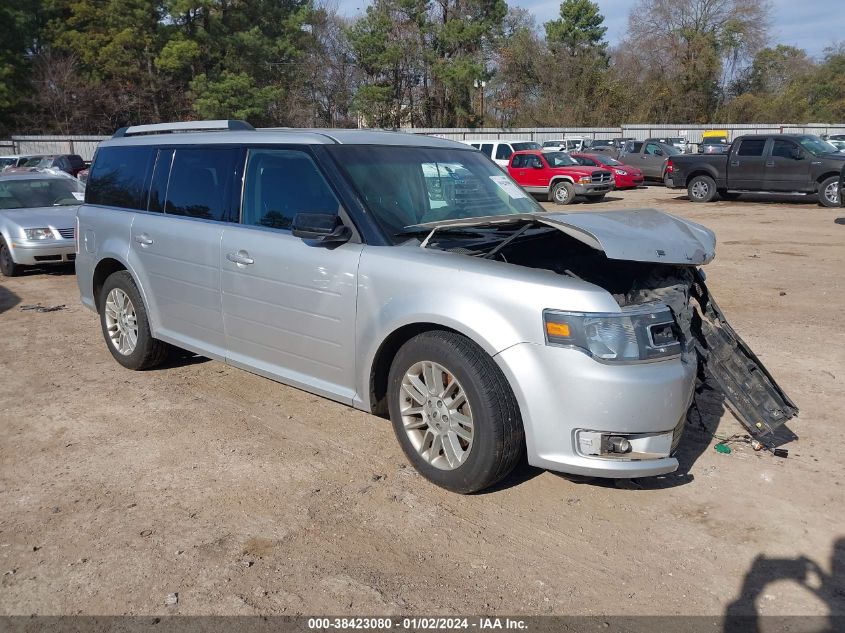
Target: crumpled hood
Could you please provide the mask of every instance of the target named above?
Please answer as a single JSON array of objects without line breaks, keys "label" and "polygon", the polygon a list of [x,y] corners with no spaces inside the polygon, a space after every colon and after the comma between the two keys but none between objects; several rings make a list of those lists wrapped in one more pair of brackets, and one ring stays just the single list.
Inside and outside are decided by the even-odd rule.
[{"label": "crumpled hood", "polygon": [[[538,213],[504,216],[490,216],[468,219],[447,220],[418,225],[424,228],[488,226],[532,221],[553,227],[593,248],[604,252],[608,258],[618,260],[686,265],[701,265],[709,263],[715,256],[715,233],[703,226],[654,209],[631,209],[616,211],[573,213]],[[430,236],[422,243],[427,245]]]},{"label": "crumpled hood", "polygon": [[15,209],[6,209],[0,210],[1,215],[23,228],[37,228],[48,227],[58,229],[74,228],[76,224],[76,213],[79,205],[64,205],[60,206]]}]

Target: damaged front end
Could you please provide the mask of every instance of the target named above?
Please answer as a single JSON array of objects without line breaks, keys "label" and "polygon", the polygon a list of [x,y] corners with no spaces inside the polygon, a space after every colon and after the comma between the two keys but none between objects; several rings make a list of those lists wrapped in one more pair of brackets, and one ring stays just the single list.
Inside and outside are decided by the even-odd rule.
[{"label": "damaged front end", "polygon": [[515,265],[546,269],[599,286],[611,293],[624,312],[648,305],[666,305],[673,314],[683,362],[696,365],[699,385],[717,388],[724,394],[725,403],[752,436],[770,446],[774,444],[774,432],[797,413],[798,409],[754,354],[728,323],[705,284],[705,276],[698,267],[711,261],[715,255],[715,235],[706,227],[651,209],[599,213],[537,214],[446,221],[418,227],[430,230],[421,246],[503,261]]}]

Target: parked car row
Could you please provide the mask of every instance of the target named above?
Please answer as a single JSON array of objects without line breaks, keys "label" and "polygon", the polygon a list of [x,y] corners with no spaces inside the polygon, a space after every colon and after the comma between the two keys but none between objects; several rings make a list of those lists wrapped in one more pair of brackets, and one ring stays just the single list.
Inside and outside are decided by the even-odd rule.
[{"label": "parked car row", "polygon": [[28,172],[46,170],[59,170],[75,177],[90,165],[77,154],[60,154],[58,155],[18,155],[0,156],[0,171],[7,172]]}]

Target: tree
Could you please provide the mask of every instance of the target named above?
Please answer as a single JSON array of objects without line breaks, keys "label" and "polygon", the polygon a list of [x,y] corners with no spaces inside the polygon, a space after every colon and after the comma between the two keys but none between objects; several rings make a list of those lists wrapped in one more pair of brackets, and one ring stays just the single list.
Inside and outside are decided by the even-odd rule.
[{"label": "tree", "polygon": [[598,5],[590,0],[564,0],[560,6],[560,18],[545,23],[546,40],[549,45],[559,45],[572,54],[581,49],[591,53],[603,48],[607,46],[603,40],[607,30],[603,25],[604,18]]},{"label": "tree", "polygon": [[644,105],[639,115],[648,120],[705,122],[711,120],[726,96],[724,90],[742,63],[749,60],[762,45],[767,32],[769,5],[761,0],[640,0],[630,13],[627,37],[620,48],[627,55],[637,59],[639,74],[629,78],[638,84],[638,97]]}]

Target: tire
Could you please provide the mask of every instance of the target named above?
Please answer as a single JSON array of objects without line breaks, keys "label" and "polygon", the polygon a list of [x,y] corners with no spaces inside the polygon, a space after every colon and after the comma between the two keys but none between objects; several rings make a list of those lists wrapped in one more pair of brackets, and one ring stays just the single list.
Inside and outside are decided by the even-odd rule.
[{"label": "tire", "polygon": [[728,201],[735,200],[739,198],[741,194],[736,192],[731,192],[725,189],[719,189],[718,194],[721,199]]},{"label": "tire", "polygon": [[599,195],[594,195],[586,196],[587,201],[590,203],[598,203],[603,201],[605,197],[606,194],[601,194]]},{"label": "tire", "polygon": [[693,202],[709,202],[713,200],[717,194],[715,182],[710,176],[704,175],[695,176],[688,184],[688,198]]},{"label": "tire", "polygon": [[14,277],[21,274],[23,267],[20,265],[15,263],[8,247],[4,240],[0,237],[0,273],[7,277]]},{"label": "tire", "polygon": [[[427,480],[450,491],[466,494],[487,488],[507,476],[519,462],[524,452],[524,429],[516,400],[504,375],[488,354],[472,341],[454,332],[434,331],[423,333],[409,340],[400,348],[391,365],[388,380],[388,407],[395,434],[407,458]],[[449,404],[459,399],[462,392],[466,400],[453,409]],[[462,452],[445,449],[456,444]],[[472,423],[468,428],[465,423],[467,419]],[[439,385],[432,390],[428,384]]]},{"label": "tire", "polygon": [[563,205],[571,204],[574,200],[575,196],[575,190],[573,184],[567,181],[560,181],[552,187],[550,194],[551,201]]},{"label": "tire", "polygon": [[[160,364],[167,354],[168,346],[163,342],[153,338],[150,331],[146,308],[131,274],[125,270],[113,273],[106,280],[100,293],[99,302],[101,327],[107,347],[116,361],[128,369],[137,370],[150,369]],[[120,335],[121,331],[131,330],[134,321],[135,343],[130,350],[131,336],[124,336],[125,346],[121,342]],[[128,307],[121,299],[129,300]],[[111,330],[118,340],[113,340]],[[129,316],[130,308],[133,318]]]},{"label": "tire", "polygon": [[819,187],[819,201],[821,205],[831,208],[840,206],[839,176],[831,176],[823,181]]}]

